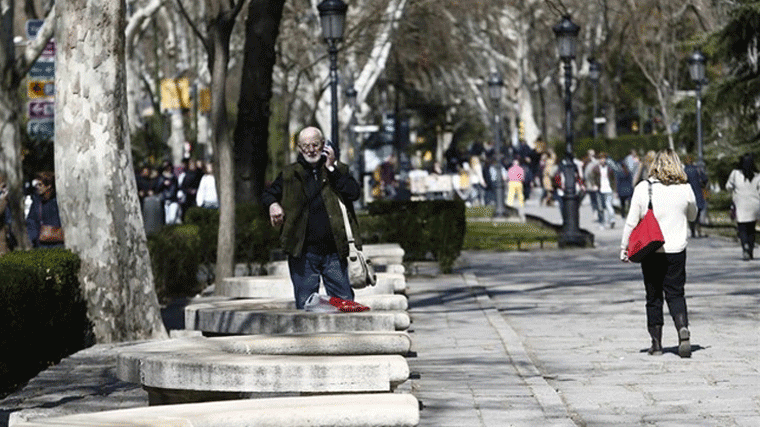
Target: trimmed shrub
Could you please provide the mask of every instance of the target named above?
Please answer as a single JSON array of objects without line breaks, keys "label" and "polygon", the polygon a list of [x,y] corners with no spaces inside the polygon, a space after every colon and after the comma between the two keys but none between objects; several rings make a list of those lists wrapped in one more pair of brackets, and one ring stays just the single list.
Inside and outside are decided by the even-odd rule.
[{"label": "trimmed shrub", "polygon": [[[270,225],[268,216],[258,204],[249,203],[247,204],[238,204],[236,208],[235,245],[235,254],[236,262],[248,264],[249,266],[266,263],[270,260],[270,253],[279,246],[279,238],[278,229]],[[185,223],[198,226],[198,234],[200,239],[199,262],[209,268],[216,261],[217,241],[219,221],[219,210],[193,207],[186,212]]]},{"label": "trimmed shrub", "polygon": [[197,277],[198,268],[200,264],[201,242],[199,226],[192,225],[174,225],[163,228],[160,232],[148,236],[148,245],[151,256],[152,271],[154,278],[155,290],[159,301],[164,301],[174,296],[184,296],[193,295],[201,290]]},{"label": "trimmed shrub", "polygon": [[0,359],[0,396],[10,392],[45,368],[60,361],[64,357],[93,344],[92,326],[87,317],[86,303],[82,297],[78,277],[80,262],[79,257],[65,249],[40,249],[31,251],[15,251],[0,257],[0,300],[5,304],[0,314],[0,324],[4,325],[0,332],[0,346],[3,350]]},{"label": "trimmed shrub", "polygon": [[442,272],[447,273],[451,272],[453,264],[460,254],[463,244],[466,227],[465,204],[460,200],[435,200],[416,202],[378,201],[368,205],[368,216],[360,216],[362,241],[366,243],[381,243],[392,242],[399,243],[404,250],[406,261],[419,261],[431,258],[438,262]]},{"label": "trimmed shrub", "polygon": [[[649,150],[658,151],[668,147],[667,135],[662,134],[654,135],[649,134],[647,135],[622,135],[614,139],[600,138],[595,142],[593,138],[581,138],[575,141],[573,148],[576,157],[582,159],[586,154],[589,149],[593,149],[598,153],[604,151],[613,159],[618,161],[628,155],[631,149],[635,149],[640,152],[645,152]],[[554,145],[555,151],[560,158],[564,157],[565,149],[565,141],[556,141]]]}]

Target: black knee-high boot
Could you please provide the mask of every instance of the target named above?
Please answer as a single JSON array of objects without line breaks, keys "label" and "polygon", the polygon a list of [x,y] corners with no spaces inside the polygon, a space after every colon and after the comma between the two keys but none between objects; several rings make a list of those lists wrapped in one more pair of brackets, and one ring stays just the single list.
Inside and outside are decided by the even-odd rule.
[{"label": "black knee-high boot", "polygon": [[649,355],[662,355],[662,325],[658,325],[654,326],[648,326],[648,330],[651,338],[651,348],[647,351]]},{"label": "black knee-high boot", "polygon": [[677,329],[679,340],[678,352],[679,356],[683,358],[687,358],[691,357],[691,353],[690,334],[688,327],[688,323],[686,313],[678,313],[673,316],[676,329]]}]

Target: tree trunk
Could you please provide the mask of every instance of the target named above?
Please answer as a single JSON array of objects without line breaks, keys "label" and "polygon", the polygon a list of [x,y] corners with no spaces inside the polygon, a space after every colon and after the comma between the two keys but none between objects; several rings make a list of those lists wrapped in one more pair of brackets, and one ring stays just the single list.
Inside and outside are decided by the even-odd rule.
[{"label": "tree trunk", "polygon": [[285,0],[251,0],[249,7],[246,29],[246,37],[241,89],[238,107],[238,114],[234,139],[236,172],[236,199],[238,203],[257,201],[265,186],[266,169],[269,163],[268,154],[269,119],[271,114],[270,101],[272,94],[272,74],[276,59],[275,46]]},{"label": "tree trunk", "polygon": [[56,131],[55,160],[58,200],[67,248],[78,254],[82,263],[79,275],[97,342],[109,342],[166,337],[154,288],[149,254],[138,200],[131,153],[126,101],[124,35],[125,4],[119,0],[65,0],[57,2],[59,20],[56,33],[56,88],[55,127]]},{"label": "tree trunk", "polygon": [[23,74],[17,69],[13,37],[14,8],[14,0],[0,0],[0,170],[6,174],[6,184],[9,191],[9,204],[12,214],[12,223],[11,230],[23,249],[29,249],[31,245],[26,231],[23,207],[23,181],[21,139],[21,131],[19,112],[23,111],[23,106],[18,91]]},{"label": "tree trunk", "polygon": [[227,76],[227,69],[229,58],[229,44],[235,17],[227,18],[221,13],[212,19],[208,29],[209,39],[213,51],[211,57],[212,82],[211,86],[212,98],[211,112],[212,142],[214,149],[215,172],[219,199],[219,223],[217,247],[217,260],[215,268],[215,280],[219,281],[224,278],[233,276],[235,240],[235,201],[234,192],[235,178],[232,140],[228,125],[225,91]]}]

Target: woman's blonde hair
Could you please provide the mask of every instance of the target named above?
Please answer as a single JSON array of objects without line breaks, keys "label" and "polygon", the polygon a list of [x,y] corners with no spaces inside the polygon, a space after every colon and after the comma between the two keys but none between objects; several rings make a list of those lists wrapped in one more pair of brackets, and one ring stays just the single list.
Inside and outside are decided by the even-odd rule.
[{"label": "woman's blonde hair", "polygon": [[680,159],[676,152],[669,148],[658,152],[655,156],[650,168],[649,177],[657,179],[661,182],[666,185],[687,183],[687,177]]}]

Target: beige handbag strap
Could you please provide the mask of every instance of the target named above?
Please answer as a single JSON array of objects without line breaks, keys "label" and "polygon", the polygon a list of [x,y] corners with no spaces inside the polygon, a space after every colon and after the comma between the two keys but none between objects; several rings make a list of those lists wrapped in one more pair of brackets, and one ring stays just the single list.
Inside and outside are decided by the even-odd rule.
[{"label": "beige handbag strap", "polygon": [[347,210],[341,198],[339,198],[339,202],[343,217],[345,230],[346,230],[347,239],[349,244],[353,244],[355,241],[353,237],[348,215]]}]

